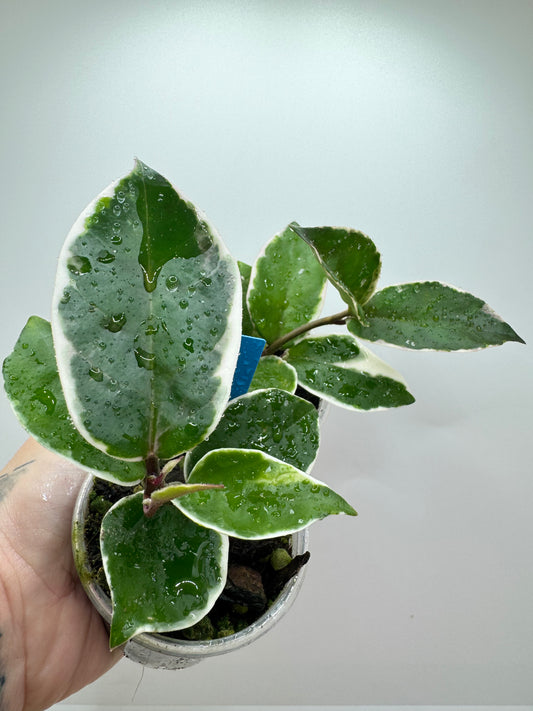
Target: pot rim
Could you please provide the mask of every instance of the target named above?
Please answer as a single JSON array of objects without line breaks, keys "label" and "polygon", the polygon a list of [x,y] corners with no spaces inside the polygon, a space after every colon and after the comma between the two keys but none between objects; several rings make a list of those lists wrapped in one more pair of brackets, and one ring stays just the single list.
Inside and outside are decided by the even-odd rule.
[{"label": "pot rim", "polygon": [[[227,653],[247,645],[256,640],[274,626],[289,609],[301,588],[305,574],[305,565],[285,586],[272,605],[253,623],[241,631],[223,638],[201,641],[176,640],[159,633],[140,633],[126,643],[126,648],[132,644],[139,644],[147,650],[165,655],[189,658],[201,658]],[[111,600],[92,578],[92,570],[87,561],[86,548],[83,534],[90,492],[93,486],[95,478],[92,474],[87,476],[81,487],[75,504],[72,521],[72,542],[74,558],[80,579],[88,597],[108,626],[111,621],[112,613]],[[292,534],[292,549],[294,555],[303,554],[308,548],[308,528]]]}]

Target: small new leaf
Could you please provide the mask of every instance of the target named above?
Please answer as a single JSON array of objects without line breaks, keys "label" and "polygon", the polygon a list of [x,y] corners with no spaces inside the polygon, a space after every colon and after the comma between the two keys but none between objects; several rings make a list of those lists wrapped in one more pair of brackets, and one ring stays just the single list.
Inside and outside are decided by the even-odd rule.
[{"label": "small new leaf", "polygon": [[216,489],[224,489],[223,485],[202,483],[198,483],[194,484],[190,483],[179,483],[175,484],[172,484],[157,490],[151,494],[151,499],[159,503],[164,503],[183,496],[200,491]]},{"label": "small new leaf", "polygon": [[255,372],[249,389],[250,391],[263,389],[274,388],[282,389],[290,393],[294,393],[297,386],[297,374],[295,368],[280,358],[272,355],[273,356],[265,356],[261,358]]},{"label": "small new leaf", "polygon": [[161,470],[161,474],[164,478],[170,474],[183,460],[183,455],[174,459],[168,460],[164,465]]}]

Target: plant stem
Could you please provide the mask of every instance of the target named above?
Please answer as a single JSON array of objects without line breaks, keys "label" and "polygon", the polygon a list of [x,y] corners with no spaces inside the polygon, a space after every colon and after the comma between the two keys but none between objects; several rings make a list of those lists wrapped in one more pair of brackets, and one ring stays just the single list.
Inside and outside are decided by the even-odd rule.
[{"label": "plant stem", "polygon": [[149,499],[153,491],[155,491],[161,485],[164,480],[164,474],[161,474],[158,457],[154,454],[149,454],[145,461],[146,471],[144,495],[145,499]]},{"label": "plant stem", "polygon": [[[146,473],[143,506],[144,514],[148,517],[153,516],[158,509],[165,503],[175,496],[169,498],[161,497],[157,497],[153,498],[153,494],[161,491],[161,487],[165,484],[166,477],[177,467],[180,465],[184,458],[184,454],[168,461],[161,469],[159,461],[156,455],[152,454],[145,459]],[[177,486],[188,486],[183,482]],[[221,488],[213,485],[211,488]],[[200,486],[205,489],[205,484]]]},{"label": "plant stem", "polygon": [[341,325],[345,323],[347,318],[352,315],[349,309],[335,314],[312,321],[299,327],[280,337],[271,344],[266,346],[262,355],[271,355],[277,352],[287,343],[299,336],[315,328],[326,325]]},{"label": "plant stem", "polygon": [[184,484],[176,483],[152,492],[151,498],[144,498],[143,503],[143,512],[149,518],[153,516],[160,507],[176,498],[200,491],[222,489],[224,489],[224,485],[218,484],[209,484],[205,483],[191,484]]}]

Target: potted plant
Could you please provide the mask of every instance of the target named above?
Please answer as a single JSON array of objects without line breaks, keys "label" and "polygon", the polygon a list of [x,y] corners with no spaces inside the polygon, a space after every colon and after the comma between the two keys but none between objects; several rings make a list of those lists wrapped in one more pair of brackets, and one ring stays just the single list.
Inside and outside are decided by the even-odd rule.
[{"label": "potted plant", "polygon": [[[229,541],[276,541],[267,557],[283,582],[306,560],[290,561],[303,552],[301,533],[314,521],[337,513],[356,514],[344,498],[309,473],[318,452],[318,402],[323,401],[362,411],[403,406],[415,401],[401,376],[360,343],[361,338],[411,349],[472,350],[522,339],[478,297],[435,281],[395,285],[376,291],[382,258],[371,240],[359,231],[335,227],[304,228],[293,222],[268,243],[253,266],[234,261],[205,217],[160,175],[137,160],[133,171],[111,185],[87,207],[70,231],[59,258],[50,323],[31,316],[3,369],[6,392],[21,423],[40,443],[89,471],[91,478],[84,490],[88,495],[94,477],[114,485],[114,501],[95,495],[101,510],[100,552],[111,601],[108,606],[111,648],[140,640],[148,633],[177,633],[199,624],[227,592]],[[320,315],[327,282],[339,291],[346,308],[326,318]],[[82,529],[74,523],[75,555],[86,553]],[[261,632],[278,613],[266,612],[254,625]],[[85,560],[77,560],[83,583],[90,589]],[[292,580],[281,595],[289,600],[298,586]],[[325,333],[319,327],[338,326],[343,332]],[[191,651],[195,643],[177,641]],[[78,511],[88,512],[85,498]],[[230,649],[234,634],[223,642]]]}]

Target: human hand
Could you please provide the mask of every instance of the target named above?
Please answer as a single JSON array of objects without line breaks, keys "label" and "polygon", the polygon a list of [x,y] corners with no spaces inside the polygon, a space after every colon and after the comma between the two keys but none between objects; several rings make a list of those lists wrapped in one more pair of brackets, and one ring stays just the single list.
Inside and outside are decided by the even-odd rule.
[{"label": "human hand", "polygon": [[40,711],[65,698],[98,678],[114,665],[122,656],[121,650],[109,651],[108,636],[102,620],[87,598],[77,575],[71,550],[71,520],[74,503],[86,473],[63,458],[52,453],[30,439],[21,448],[0,475],[0,711]]}]

